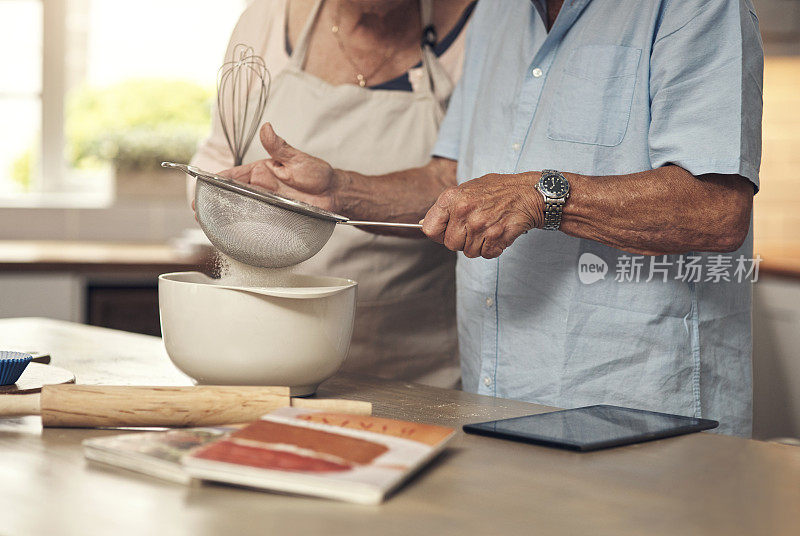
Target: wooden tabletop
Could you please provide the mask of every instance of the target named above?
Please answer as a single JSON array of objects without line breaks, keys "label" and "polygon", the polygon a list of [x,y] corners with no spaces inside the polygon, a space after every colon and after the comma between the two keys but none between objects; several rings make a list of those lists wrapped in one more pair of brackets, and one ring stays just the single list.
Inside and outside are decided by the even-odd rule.
[{"label": "wooden tabletop", "polygon": [[[577,453],[459,433],[451,448],[383,505],[371,507],[208,484],[187,487],[84,461],[79,445],[84,438],[121,433],[117,430],[42,429],[38,417],[0,420],[0,472],[3,490],[0,499],[0,533],[5,534],[173,534],[284,534],[365,535],[568,534],[651,535],[655,534],[796,535],[800,526],[800,448],[704,433],[591,453]],[[187,385],[190,381],[169,363],[159,338],[36,318],[0,320],[0,342],[4,347],[51,352],[53,364],[74,371],[79,383]],[[340,375],[322,385],[319,396],[372,400],[376,415],[456,426],[466,423],[547,411],[542,406],[410,384]]]}]

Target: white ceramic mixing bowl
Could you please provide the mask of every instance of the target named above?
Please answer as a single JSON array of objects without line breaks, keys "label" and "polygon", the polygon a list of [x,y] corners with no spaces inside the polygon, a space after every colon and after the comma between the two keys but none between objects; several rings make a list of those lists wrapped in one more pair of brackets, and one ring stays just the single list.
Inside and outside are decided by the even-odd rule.
[{"label": "white ceramic mixing bowl", "polygon": [[276,286],[235,288],[221,286],[219,282],[198,272],[181,272],[160,275],[159,280],[159,299],[162,335],[168,355],[178,368],[201,384],[232,385],[289,385],[293,396],[313,394],[320,383],[335,374],[343,363],[349,349],[355,310],[356,282],[345,279],[287,274]]}]

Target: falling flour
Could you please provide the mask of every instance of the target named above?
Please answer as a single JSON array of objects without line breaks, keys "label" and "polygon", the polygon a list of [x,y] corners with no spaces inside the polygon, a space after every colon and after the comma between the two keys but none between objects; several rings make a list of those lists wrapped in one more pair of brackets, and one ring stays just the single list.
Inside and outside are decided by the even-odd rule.
[{"label": "falling flour", "polygon": [[216,263],[219,275],[218,284],[245,287],[282,287],[289,286],[294,274],[292,268],[271,269],[251,266],[233,259],[223,254],[218,252]]}]

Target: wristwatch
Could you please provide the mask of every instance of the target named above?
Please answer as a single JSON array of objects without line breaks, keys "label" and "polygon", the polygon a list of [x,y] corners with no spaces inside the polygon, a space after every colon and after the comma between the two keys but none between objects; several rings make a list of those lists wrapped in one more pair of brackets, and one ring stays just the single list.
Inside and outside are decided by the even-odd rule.
[{"label": "wristwatch", "polygon": [[558,230],[560,226],[562,217],[563,207],[570,194],[570,186],[568,181],[563,174],[555,170],[543,170],[540,179],[535,188],[543,195],[545,204],[543,230]]}]

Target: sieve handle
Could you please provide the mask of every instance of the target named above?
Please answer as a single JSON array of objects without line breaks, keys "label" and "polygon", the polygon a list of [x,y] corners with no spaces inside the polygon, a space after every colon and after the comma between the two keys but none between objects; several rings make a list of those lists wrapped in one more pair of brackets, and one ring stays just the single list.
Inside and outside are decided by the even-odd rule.
[{"label": "sieve handle", "polygon": [[422,225],[420,224],[403,223],[385,222],[361,221],[349,220],[347,221],[341,221],[336,223],[351,225],[356,226],[373,226],[390,227],[399,228],[418,229],[422,229]]}]

